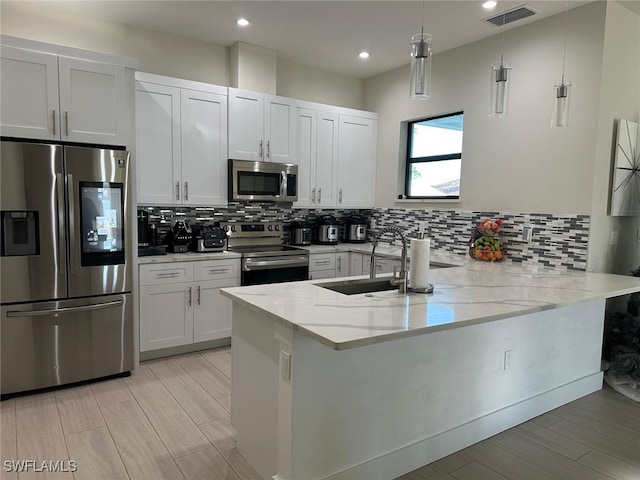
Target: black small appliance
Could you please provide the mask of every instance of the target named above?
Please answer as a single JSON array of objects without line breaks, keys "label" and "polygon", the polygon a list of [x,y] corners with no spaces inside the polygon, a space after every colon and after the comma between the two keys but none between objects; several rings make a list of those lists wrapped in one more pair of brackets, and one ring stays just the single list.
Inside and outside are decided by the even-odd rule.
[{"label": "black small appliance", "polygon": [[168,246],[168,250],[173,253],[184,253],[189,251],[189,246],[192,241],[192,230],[188,223],[179,219],[165,237],[165,242]]},{"label": "black small appliance", "polygon": [[193,234],[191,245],[191,250],[195,252],[219,252],[225,250],[227,242],[227,236],[225,231],[221,228],[204,225],[196,225],[192,228]]}]

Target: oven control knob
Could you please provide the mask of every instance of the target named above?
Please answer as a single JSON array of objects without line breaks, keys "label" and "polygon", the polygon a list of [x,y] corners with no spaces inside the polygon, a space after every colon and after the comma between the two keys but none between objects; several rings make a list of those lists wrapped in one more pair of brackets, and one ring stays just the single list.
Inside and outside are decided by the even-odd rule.
[{"label": "oven control knob", "polygon": [[275,230],[278,231],[280,230],[280,226],[279,225],[275,225]]},{"label": "oven control knob", "polygon": [[232,226],[231,227],[231,231],[234,232],[236,231],[236,226],[234,225]]},{"label": "oven control knob", "polygon": [[271,231],[273,230],[273,226],[272,225],[268,225],[268,230]]},{"label": "oven control knob", "polygon": [[230,230],[230,226],[228,225],[224,225],[223,228],[224,231],[227,232]]}]

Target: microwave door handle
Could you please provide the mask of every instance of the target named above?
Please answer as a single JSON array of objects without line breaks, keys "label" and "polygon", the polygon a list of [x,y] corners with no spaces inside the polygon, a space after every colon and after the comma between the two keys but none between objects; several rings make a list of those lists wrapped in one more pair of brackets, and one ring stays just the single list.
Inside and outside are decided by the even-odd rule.
[{"label": "microwave door handle", "polygon": [[287,194],[287,176],[285,171],[281,171],[281,179],[280,192],[280,196],[284,198]]}]

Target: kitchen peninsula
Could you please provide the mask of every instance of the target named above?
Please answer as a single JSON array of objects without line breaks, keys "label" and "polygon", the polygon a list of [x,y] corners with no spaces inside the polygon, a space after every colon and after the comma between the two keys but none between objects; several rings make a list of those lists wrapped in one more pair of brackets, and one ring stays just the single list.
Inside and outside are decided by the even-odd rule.
[{"label": "kitchen peninsula", "polygon": [[482,263],[466,260],[462,266],[432,270],[429,276],[436,289],[432,295],[398,294],[396,290],[348,296],[321,287],[324,280],[223,289],[222,293],[233,300],[233,353],[232,422],[237,431],[238,449],[264,479],[391,479],[596,390],[603,386],[600,365],[605,298],[640,291],[640,280],[634,277],[544,269],[513,264]]}]

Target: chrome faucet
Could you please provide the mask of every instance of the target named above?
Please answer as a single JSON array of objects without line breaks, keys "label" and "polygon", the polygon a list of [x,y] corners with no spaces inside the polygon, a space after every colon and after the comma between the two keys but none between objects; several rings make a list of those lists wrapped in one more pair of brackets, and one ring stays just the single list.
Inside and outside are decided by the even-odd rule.
[{"label": "chrome faucet", "polygon": [[398,286],[398,293],[406,293],[407,289],[408,272],[407,271],[407,244],[406,239],[402,232],[398,227],[393,226],[385,228],[374,237],[373,247],[370,259],[370,279],[376,279],[376,260],[375,252],[379,238],[386,233],[392,233],[401,237],[402,245],[401,264],[399,274],[396,274],[396,267],[394,267],[393,277],[390,280],[391,285]]}]

